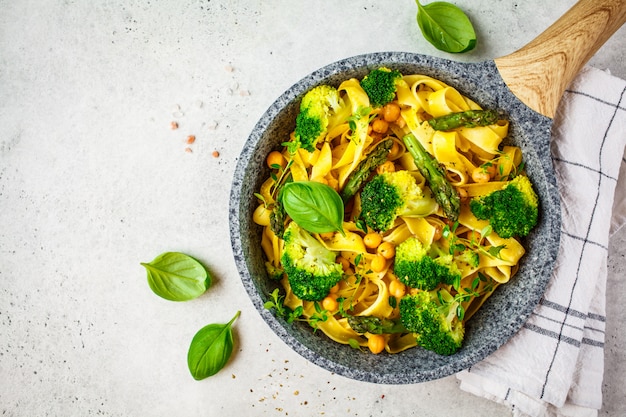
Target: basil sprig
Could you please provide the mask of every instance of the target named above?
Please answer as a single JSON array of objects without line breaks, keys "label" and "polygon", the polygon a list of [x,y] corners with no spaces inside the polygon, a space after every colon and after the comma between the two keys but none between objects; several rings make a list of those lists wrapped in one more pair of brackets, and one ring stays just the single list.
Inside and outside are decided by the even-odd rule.
[{"label": "basil sprig", "polygon": [[344,233],[343,228],[344,205],[340,195],[331,187],[325,184],[313,181],[297,181],[286,183],[283,187],[279,197],[285,211],[299,226],[308,231],[314,233],[323,233],[337,231]]},{"label": "basil sprig", "polygon": [[233,347],[233,342],[232,325],[239,316],[241,311],[237,311],[234,317],[227,324],[209,324],[198,331],[193,338],[189,348],[187,359],[189,369],[194,379],[201,380],[211,376],[220,371],[227,363],[232,353]]},{"label": "basil sprig", "polygon": [[147,277],[149,285],[153,292],[162,298],[173,301],[186,301],[196,298],[204,293],[212,285],[212,276],[202,264],[193,258],[185,254],[177,252],[166,252],[156,257],[154,260],[148,263],[140,263],[147,269]]},{"label": "basil sprig", "polygon": [[459,53],[466,52],[473,49],[476,44],[476,35],[472,24],[467,15],[458,7],[450,3],[438,1],[425,5],[421,5],[419,0],[416,0],[418,8],[417,21],[424,38],[439,50],[452,53]]}]

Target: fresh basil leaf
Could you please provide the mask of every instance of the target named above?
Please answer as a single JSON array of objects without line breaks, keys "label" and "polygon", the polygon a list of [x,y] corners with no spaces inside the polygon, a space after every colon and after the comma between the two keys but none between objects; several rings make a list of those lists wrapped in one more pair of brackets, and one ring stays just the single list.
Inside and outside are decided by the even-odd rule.
[{"label": "fresh basil leaf", "polygon": [[173,301],[185,301],[193,299],[203,294],[212,285],[212,276],[202,264],[193,258],[185,254],[177,252],[166,252],[156,257],[152,262],[140,264],[146,268],[148,283],[153,292],[162,298]]},{"label": "fresh basil leaf", "polygon": [[239,310],[232,319],[227,324],[210,324],[199,330],[193,338],[189,348],[187,359],[189,369],[194,379],[201,380],[211,376],[220,371],[227,363],[232,353],[233,347],[232,323],[240,316]]},{"label": "fresh basil leaf", "polygon": [[452,53],[459,53],[466,52],[473,49],[476,44],[476,35],[472,24],[468,17],[460,8],[450,3],[437,1],[426,5],[421,5],[419,0],[416,0],[418,8],[417,21],[424,38],[439,50]]},{"label": "fresh basil leaf", "polygon": [[314,233],[321,233],[339,231],[343,234],[343,225],[344,207],[343,202],[340,196],[332,187],[318,182],[310,181],[297,181],[284,184],[281,193],[281,200],[283,207],[286,212],[299,226],[308,231]]}]

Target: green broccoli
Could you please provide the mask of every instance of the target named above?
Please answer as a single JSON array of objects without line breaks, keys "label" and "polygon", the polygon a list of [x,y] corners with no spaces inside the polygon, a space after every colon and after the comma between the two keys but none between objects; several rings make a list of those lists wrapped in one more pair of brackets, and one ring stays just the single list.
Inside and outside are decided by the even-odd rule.
[{"label": "green broccoli", "polygon": [[296,143],[302,148],[310,152],[313,152],[318,141],[327,130],[332,113],[338,110],[340,106],[340,98],[338,90],[332,86],[324,85],[320,85],[308,91],[304,96],[300,105],[300,111],[296,118],[296,124],[295,131]]},{"label": "green broccoli", "polygon": [[382,232],[389,230],[398,216],[406,216],[421,217],[426,216],[436,211],[438,207],[430,192],[424,193],[417,183],[415,178],[409,171],[401,170],[400,171],[377,174],[363,188],[361,192],[361,212],[360,216],[367,226],[377,231]]},{"label": "green broccoli", "polygon": [[521,237],[528,235],[537,222],[538,214],[538,198],[529,179],[525,176],[517,176],[503,187],[484,196],[472,198],[470,202],[470,210],[479,220],[488,220],[494,231],[502,238]]},{"label": "green broccoli", "polygon": [[373,70],[361,80],[360,84],[370,99],[370,104],[374,107],[381,107],[394,100],[397,88],[397,83],[402,80],[402,74],[398,71],[383,67]]},{"label": "green broccoli", "polygon": [[417,343],[424,348],[441,355],[452,355],[460,349],[464,336],[464,325],[457,315],[457,310],[460,304],[447,290],[442,289],[437,291],[421,291],[413,295],[406,295],[400,301],[400,315],[403,325],[410,331],[416,334]]},{"label": "green broccoli", "polygon": [[293,221],[287,227],[284,234],[284,248],[281,261],[293,293],[300,299],[310,301],[318,301],[327,296],[331,288],[342,278],[343,270],[341,264],[335,262],[336,257],[334,252],[326,248],[317,240]]},{"label": "green broccoli", "polygon": [[439,247],[435,242],[431,245],[424,245],[415,237],[410,237],[396,247],[396,251],[394,265],[394,273],[400,281],[409,287],[427,291],[433,290],[441,283],[458,287],[461,277],[461,273],[454,260],[452,255],[443,253]]},{"label": "green broccoli", "polygon": [[460,211],[460,196],[456,190],[447,179],[444,171],[440,166],[437,160],[426,151],[422,145],[413,134],[408,134],[402,139],[421,173],[428,182],[431,189],[437,202],[442,208],[446,217],[452,221],[457,221]]},{"label": "green broccoli", "polygon": [[280,280],[283,276],[284,272],[282,268],[275,266],[270,262],[266,260],[265,265],[266,271],[268,275],[269,278],[273,280]]},{"label": "green broccoli", "polygon": [[480,259],[479,258],[479,254],[474,250],[467,248],[458,254],[455,254],[454,259],[457,264],[464,263],[474,268],[478,267]]}]

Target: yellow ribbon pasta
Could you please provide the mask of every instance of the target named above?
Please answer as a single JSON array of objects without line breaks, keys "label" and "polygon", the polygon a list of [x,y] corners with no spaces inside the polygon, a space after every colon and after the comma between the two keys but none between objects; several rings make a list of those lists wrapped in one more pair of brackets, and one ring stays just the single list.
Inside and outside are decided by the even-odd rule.
[{"label": "yellow ribbon pasta", "polygon": [[[469,200],[502,189],[513,176],[520,174],[522,155],[518,146],[501,146],[508,134],[509,122],[502,120],[490,126],[462,127],[436,132],[427,121],[433,118],[467,110],[479,110],[479,105],[452,87],[434,78],[419,74],[405,75],[397,82],[395,100],[381,108],[375,108],[357,79],[346,80],[338,86],[342,106],[335,115],[330,115],[328,128],[313,152],[300,149],[288,153],[286,146],[281,155],[290,163],[278,169],[260,185],[257,196],[259,203],[252,220],[262,228],[261,245],[268,267],[280,271],[284,242],[274,231],[272,224],[280,181],[314,181],[327,184],[340,192],[356,168],[381,141],[392,138],[394,145],[385,162],[371,173],[404,170],[411,172],[421,190],[428,190],[428,185],[401,139],[411,132],[431,155],[436,158],[451,183],[463,198],[458,222],[452,224],[445,218],[441,209],[424,216],[399,216],[387,232],[376,234],[360,225],[360,193],[345,203],[344,231],[312,235],[322,246],[336,255],[336,262],[342,265],[343,277],[322,301],[303,301],[293,294],[286,274],[279,280],[285,294],[282,303],[292,311],[302,312],[302,317],[335,342],[358,347],[367,346],[371,333],[359,334],[350,327],[346,315],[368,316],[399,321],[399,298],[416,290],[402,285],[394,274],[394,253],[379,249],[386,244],[392,249],[414,236],[425,246],[438,245],[443,250],[455,253],[454,241],[478,253],[478,264],[459,263],[461,278],[460,288],[473,288],[477,295],[462,300],[465,321],[470,319],[499,285],[505,285],[514,275],[526,250],[516,238],[502,238],[489,229],[489,223],[474,216],[469,208]],[[392,355],[417,346],[415,335],[409,332],[385,335],[385,351]],[[472,175],[478,170],[489,172],[485,181],[479,180]],[[452,293],[459,290],[448,284],[440,284]],[[284,227],[292,220],[286,217]]]}]

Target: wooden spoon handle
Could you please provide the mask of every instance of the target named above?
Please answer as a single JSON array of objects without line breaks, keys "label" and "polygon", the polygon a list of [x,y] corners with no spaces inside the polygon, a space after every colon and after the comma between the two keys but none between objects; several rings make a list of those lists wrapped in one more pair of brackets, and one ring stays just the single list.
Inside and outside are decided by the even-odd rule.
[{"label": "wooden spoon handle", "polygon": [[517,51],[494,60],[502,78],[513,93],[530,108],[546,116],[553,118],[562,95],[569,84],[586,63],[595,53],[626,21],[626,0],[580,0],[558,20],[536,38]]}]

